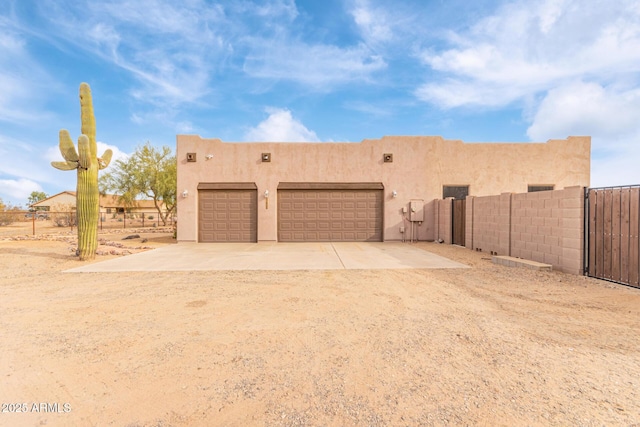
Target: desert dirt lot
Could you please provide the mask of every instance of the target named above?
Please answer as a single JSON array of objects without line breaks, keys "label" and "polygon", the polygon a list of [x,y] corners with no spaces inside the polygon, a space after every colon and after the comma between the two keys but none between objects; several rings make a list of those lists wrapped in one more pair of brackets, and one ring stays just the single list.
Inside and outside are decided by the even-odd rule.
[{"label": "desert dirt lot", "polygon": [[[224,425],[312,426],[443,425],[629,425],[640,424],[640,290],[592,279],[553,272],[536,272],[493,265],[488,255],[446,245],[418,242],[418,247],[469,265],[472,269],[416,270],[250,271],[127,273],[62,273],[81,264],[73,255],[72,234],[40,240],[0,240],[0,379],[0,425],[96,426],[201,426]],[[149,248],[173,243],[168,233],[139,233]],[[122,241],[123,234],[101,235],[105,241],[141,248],[140,239]],[[118,256],[102,255],[95,262]]]}]

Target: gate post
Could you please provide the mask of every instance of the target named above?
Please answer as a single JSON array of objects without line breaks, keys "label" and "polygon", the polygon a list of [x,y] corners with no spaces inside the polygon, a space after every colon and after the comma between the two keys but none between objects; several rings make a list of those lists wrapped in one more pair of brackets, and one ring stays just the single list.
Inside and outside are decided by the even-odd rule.
[{"label": "gate post", "polygon": [[589,268],[590,244],[589,246],[590,228],[590,216],[591,214],[589,204],[589,190],[588,186],[583,188],[584,194],[584,206],[583,211],[584,227],[583,250],[583,275],[588,276]]}]

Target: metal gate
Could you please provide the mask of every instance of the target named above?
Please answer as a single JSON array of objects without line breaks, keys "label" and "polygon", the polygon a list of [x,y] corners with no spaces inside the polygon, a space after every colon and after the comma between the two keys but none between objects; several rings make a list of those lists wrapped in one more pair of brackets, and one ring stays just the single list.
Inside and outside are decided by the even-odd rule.
[{"label": "metal gate", "polygon": [[587,235],[585,260],[586,264],[585,272],[588,276],[612,281],[640,288],[640,241],[639,237],[640,223],[640,186],[625,186],[621,187],[595,188],[586,190],[585,208],[587,209],[586,220]]},{"label": "metal gate", "polygon": [[459,200],[455,199],[457,200],[453,200],[452,219],[452,243],[456,245],[465,246],[465,236],[466,206],[466,199]]}]

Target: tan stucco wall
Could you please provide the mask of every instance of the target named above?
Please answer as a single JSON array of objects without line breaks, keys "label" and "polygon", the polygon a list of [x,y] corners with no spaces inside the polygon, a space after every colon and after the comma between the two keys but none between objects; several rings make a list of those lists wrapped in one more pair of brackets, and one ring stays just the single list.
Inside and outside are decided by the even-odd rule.
[{"label": "tan stucco wall", "polygon": [[48,206],[50,209],[50,211],[68,211],[71,207],[75,207],[76,203],[76,199],[75,195],[67,193],[62,193],[53,196],[40,202],[33,204],[34,207],[44,206],[44,207]]},{"label": "tan stucco wall", "polygon": [[[403,237],[399,230],[403,222],[401,210],[412,199],[423,199],[425,203],[442,198],[442,185],[470,185],[470,195],[480,196],[512,192],[526,192],[529,184],[554,184],[556,189],[575,185],[588,186],[590,165],[590,137],[570,137],[565,140],[552,140],[545,143],[465,143],[434,136],[389,136],[374,140],[364,140],[359,143],[225,143],[218,139],[204,139],[195,135],[177,135],[178,180],[178,241],[193,241],[197,240],[197,185],[202,182],[254,182],[258,188],[258,241],[277,240],[277,187],[280,182],[381,182],[384,186],[384,240],[399,240]],[[419,227],[418,238],[422,240],[433,239],[433,226],[426,221]],[[260,156],[264,152],[271,152],[272,162],[263,163]],[[383,163],[383,153],[393,153],[393,163]],[[186,153],[197,153],[197,162],[186,162]],[[270,193],[269,208],[265,209],[264,190]],[[184,190],[188,191],[188,198],[180,196]],[[209,160],[205,157],[209,154],[214,156]],[[395,189],[397,198],[391,196]]]}]

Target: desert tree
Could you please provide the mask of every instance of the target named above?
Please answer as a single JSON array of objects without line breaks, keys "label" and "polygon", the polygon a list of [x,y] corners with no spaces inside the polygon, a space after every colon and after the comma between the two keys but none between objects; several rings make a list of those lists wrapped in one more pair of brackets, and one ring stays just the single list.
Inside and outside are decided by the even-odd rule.
[{"label": "desert tree", "polygon": [[134,153],[125,160],[117,160],[112,166],[111,170],[100,177],[100,190],[102,194],[112,192],[118,195],[125,206],[135,206],[137,200],[143,198],[152,200],[160,218],[164,225],[175,210],[176,202],[177,174],[177,163],[170,147],[157,148],[148,143],[137,147]]},{"label": "desert tree", "polygon": [[28,198],[28,206],[31,206],[36,203],[47,198],[48,197],[46,193],[44,192],[36,191],[32,191],[29,197]]}]

